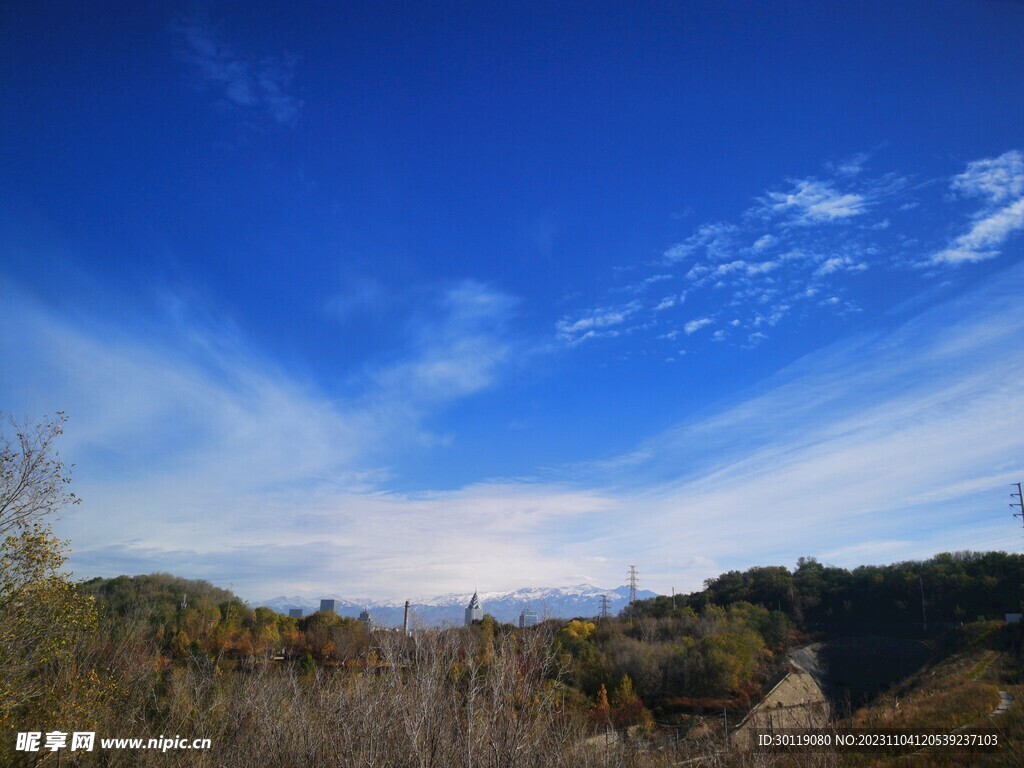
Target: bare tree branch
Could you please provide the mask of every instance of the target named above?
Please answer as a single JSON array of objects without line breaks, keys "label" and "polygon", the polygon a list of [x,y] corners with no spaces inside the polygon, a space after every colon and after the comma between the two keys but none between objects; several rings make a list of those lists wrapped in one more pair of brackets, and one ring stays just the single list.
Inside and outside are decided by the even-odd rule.
[{"label": "bare tree branch", "polygon": [[52,418],[33,425],[29,423],[20,424],[8,415],[0,427],[0,537],[11,533],[14,529],[56,513],[65,506],[78,503],[79,499],[67,489],[71,480],[70,468],[63,463],[54,447],[55,440],[62,434],[66,418],[64,412],[58,412]]}]

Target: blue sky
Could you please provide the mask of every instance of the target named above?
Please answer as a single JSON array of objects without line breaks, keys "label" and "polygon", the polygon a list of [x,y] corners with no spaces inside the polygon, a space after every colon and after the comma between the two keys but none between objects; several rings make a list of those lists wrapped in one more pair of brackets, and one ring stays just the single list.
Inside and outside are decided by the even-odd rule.
[{"label": "blue sky", "polygon": [[39,3],[5,7],[0,18],[0,316],[0,408],[22,418],[64,409],[70,418],[63,449],[84,502],[60,520],[78,577],[168,571],[232,586],[245,597],[332,593],[382,598],[587,582],[614,586],[635,563],[645,588],[690,590],[725,569],[792,563],[805,554],[842,566],[917,558],[961,548],[1019,551],[1024,540],[1007,507],[1010,484],[1024,476],[1021,339],[1024,326],[1024,62],[1017,52],[1024,7],[1014,3],[847,3],[443,4],[197,4],[157,7]]}]

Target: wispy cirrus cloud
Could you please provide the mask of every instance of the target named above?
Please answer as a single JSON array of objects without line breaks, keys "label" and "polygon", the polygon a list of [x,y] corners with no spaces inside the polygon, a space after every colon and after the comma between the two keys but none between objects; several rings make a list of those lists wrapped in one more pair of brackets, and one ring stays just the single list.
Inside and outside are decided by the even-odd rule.
[{"label": "wispy cirrus cloud", "polygon": [[[699,589],[702,579],[754,563],[792,563],[805,554],[842,566],[926,557],[941,551],[1019,548],[1005,499],[1024,468],[1024,435],[1011,427],[1024,412],[1023,358],[1008,353],[1024,332],[1024,311],[1018,297],[1024,288],[1024,268],[1019,266],[990,279],[969,293],[933,307],[889,331],[866,334],[828,346],[782,370],[751,393],[716,411],[689,419],[631,449],[622,459],[597,463],[590,481],[615,488],[620,507],[641,511],[627,531],[610,534],[606,546],[645,552],[643,571],[651,582]],[[698,555],[708,562],[694,568]]]},{"label": "wispy cirrus cloud", "polygon": [[369,398],[391,404],[401,403],[404,410],[411,404],[421,409],[475,393],[491,385],[510,358],[513,344],[507,332],[507,325],[518,303],[515,298],[476,281],[465,280],[441,290],[412,324],[414,329],[410,353],[402,360],[372,373]]},{"label": "wispy cirrus cloud", "polygon": [[[951,204],[936,193],[934,180],[911,185],[909,177],[893,173],[870,175],[867,152],[824,165],[827,175],[791,179],[780,189],[770,189],[754,198],[754,204],[731,220],[700,223],[682,240],[665,248],[659,261],[633,266],[654,271],[650,278],[634,279],[629,288],[638,298],[628,307],[629,329],[637,343],[658,340],[671,343],[697,316],[719,325],[714,334],[703,338],[746,349],[768,340],[772,330],[794,315],[806,323],[823,314],[847,319],[863,310],[856,294],[866,289],[868,275],[889,272],[905,291],[924,274],[921,266],[952,266],[996,257],[1013,234],[1024,228],[1024,153],[1014,150],[997,157],[974,161],[947,182],[955,197],[982,201],[982,208],[972,216],[966,231],[940,250],[927,251],[936,207]],[[558,321],[559,336],[568,341],[563,329],[578,319],[603,316],[603,309],[581,310]],[[573,335],[572,343],[627,335],[595,332]],[[620,325],[624,315],[612,315]],[[686,314],[678,308],[686,300]]]},{"label": "wispy cirrus cloud", "polygon": [[666,262],[670,264],[680,262],[701,253],[712,261],[728,258],[735,252],[737,237],[741,232],[736,225],[724,222],[703,224],[691,235],[683,241],[668,248],[663,254]]},{"label": "wispy cirrus cloud", "polygon": [[251,115],[265,115],[280,125],[293,126],[298,120],[304,102],[291,93],[298,59],[290,53],[259,58],[244,54],[235,49],[212,24],[194,15],[181,20],[174,25],[173,29],[179,39],[179,54],[198,74],[203,85],[216,93],[223,103]]},{"label": "wispy cirrus cloud", "polygon": [[764,209],[766,213],[783,214],[792,224],[804,226],[832,222],[860,215],[866,211],[868,200],[865,195],[838,191],[832,182],[808,178],[793,182],[790,191],[770,191],[764,199]]},{"label": "wispy cirrus cloud", "polygon": [[826,163],[826,168],[837,176],[849,178],[860,175],[871,156],[868,152],[859,152],[839,161]]},{"label": "wispy cirrus cloud", "polygon": [[[878,253],[867,234],[874,226],[880,231],[882,219],[872,215],[878,203],[892,195],[904,182],[891,174],[874,178],[862,174],[870,156],[862,154],[829,166],[831,178],[808,177],[789,181],[789,190],[768,190],[734,220],[700,223],[689,236],[665,249],[659,262],[649,266],[658,272],[626,286],[638,298],[629,303],[588,309],[564,316],[555,324],[560,339],[573,344],[625,335],[627,331],[652,330],[655,338],[671,341],[681,332],[692,336],[697,321],[723,324],[709,339],[748,348],[769,338],[765,332],[797,307],[843,314],[856,310],[855,303],[842,297],[842,289],[834,283],[870,268]],[[688,320],[678,310],[685,301],[692,314]]]},{"label": "wispy cirrus cloud", "polygon": [[596,308],[574,318],[561,318],[556,325],[559,338],[573,345],[604,336],[615,336],[621,333],[623,324],[639,311],[641,304],[638,300],[615,306]]},{"label": "wispy cirrus cloud", "polygon": [[[61,533],[76,541],[71,565],[84,575],[170,570],[229,584],[251,599],[284,592],[311,595],[335,592],[381,598],[456,591],[479,579],[495,590],[531,584],[568,584],[581,572],[606,585],[620,580],[622,562],[639,562],[648,587],[690,589],[722,570],[759,563],[789,563],[808,553],[839,565],[927,556],[941,550],[1000,548],[1007,535],[1002,484],[1020,476],[1024,437],[1010,426],[1024,407],[1020,386],[1024,361],[1006,353],[1024,331],[1024,268],[1018,267],[885,333],[878,331],[822,349],[715,411],[690,418],[610,460],[544,469],[538,479],[478,480],[453,489],[400,492],[391,488],[385,452],[417,440],[415,424],[439,404],[493,386],[507,359],[490,353],[473,360],[483,343],[510,348],[501,328],[515,312],[515,300],[478,282],[460,282],[435,291],[423,337],[413,339],[403,359],[365,378],[365,395],[343,400],[279,368],[229,336],[211,338],[209,329],[188,325],[187,332],[153,339],[138,327],[117,333],[7,290],[0,338],[9,364],[0,371],[0,386],[17,408],[36,414],[62,406],[73,414],[63,454],[76,464],[76,489],[86,501],[61,523]],[[695,330],[710,328],[710,317],[697,317]],[[628,530],[620,525],[625,509],[632,515]]]},{"label": "wispy cirrus cloud", "polygon": [[951,191],[965,197],[982,199],[983,207],[973,216],[969,229],[931,257],[931,263],[955,265],[991,259],[999,255],[1001,247],[1012,234],[1024,228],[1024,153],[1014,149],[998,157],[979,160],[969,163],[965,171],[953,178],[950,185]]},{"label": "wispy cirrus cloud", "polygon": [[[126,327],[108,325],[103,318],[46,306],[10,284],[0,282],[5,308],[0,337],[8,363],[0,373],[6,408],[24,415],[66,410],[72,419],[61,450],[76,467],[76,490],[86,501],[61,523],[61,533],[75,541],[74,568],[111,576],[130,565],[133,572],[162,569],[214,578],[255,598],[273,583],[317,583],[324,590],[364,578],[355,569],[338,571],[331,563],[372,559],[392,551],[396,562],[423,544],[413,534],[429,524],[416,515],[429,514],[438,528],[490,557],[504,557],[517,536],[525,553],[532,550],[525,540],[551,515],[571,514],[580,497],[554,486],[519,495],[521,524],[504,542],[492,541],[480,507],[464,504],[459,515],[451,511],[462,497],[458,493],[428,502],[386,490],[394,454],[409,450],[428,450],[444,444],[429,433],[429,421],[444,405],[493,387],[509,364],[514,344],[507,329],[517,300],[480,282],[464,281],[428,290],[406,344],[388,362],[351,379],[345,397],[281,368],[234,334],[204,321],[182,301],[172,317]],[[268,567],[306,546],[331,552],[327,562],[292,561],[290,570],[257,572],[241,567],[246,557],[261,557]],[[522,571],[549,572],[557,563],[526,558]],[[458,559],[439,539],[431,557]],[[392,595],[409,589],[385,580],[378,588]],[[515,512],[510,508],[502,526],[515,527]],[[483,494],[478,488],[462,492],[466,498]]]}]

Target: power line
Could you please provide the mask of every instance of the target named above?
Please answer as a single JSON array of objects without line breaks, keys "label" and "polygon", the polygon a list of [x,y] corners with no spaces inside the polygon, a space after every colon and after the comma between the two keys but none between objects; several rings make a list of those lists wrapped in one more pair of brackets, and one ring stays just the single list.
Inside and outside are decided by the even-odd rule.
[{"label": "power line", "polygon": [[1019,509],[1019,512],[1014,512],[1013,517],[1022,517],[1022,525],[1024,525],[1024,490],[1022,490],[1022,483],[1019,482],[1015,484],[1018,490],[1018,492],[1014,494],[1010,494],[1011,498],[1015,498],[1018,500],[1009,504],[1012,509]]}]

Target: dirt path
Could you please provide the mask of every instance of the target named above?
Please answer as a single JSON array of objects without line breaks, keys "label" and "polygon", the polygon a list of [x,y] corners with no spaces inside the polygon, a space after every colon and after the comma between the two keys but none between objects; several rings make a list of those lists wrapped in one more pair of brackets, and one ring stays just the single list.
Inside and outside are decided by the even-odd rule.
[{"label": "dirt path", "polygon": [[[998,715],[1005,714],[1013,703],[1013,699],[1007,691],[1003,690],[998,691],[1000,700],[998,706],[987,716],[991,719]],[[971,679],[975,681],[979,680],[992,664],[999,658],[999,654],[992,652],[989,656],[982,667]]]},{"label": "dirt path", "polygon": [[1006,690],[999,690],[1000,703],[989,715],[989,719],[999,715],[1005,714],[1013,703],[1013,699]]}]

